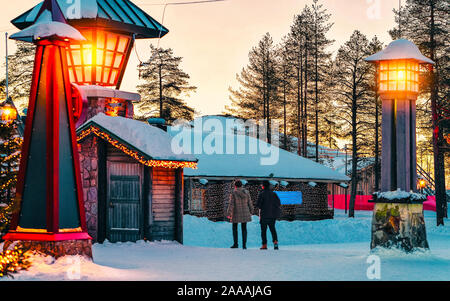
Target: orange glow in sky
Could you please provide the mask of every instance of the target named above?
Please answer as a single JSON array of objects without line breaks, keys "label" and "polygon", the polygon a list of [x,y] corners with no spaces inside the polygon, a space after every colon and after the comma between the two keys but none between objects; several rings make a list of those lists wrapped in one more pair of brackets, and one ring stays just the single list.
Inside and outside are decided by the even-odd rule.
[{"label": "orange glow in sky", "polygon": [[[166,8],[164,24],[171,32],[159,41],[161,47],[174,49],[175,55],[183,57],[182,69],[191,76],[191,84],[197,86],[198,90],[189,97],[186,102],[202,114],[219,114],[223,112],[225,105],[230,104],[228,87],[237,87],[236,76],[248,62],[248,54],[252,47],[256,45],[266,32],[270,33],[277,44],[289,31],[294,15],[299,14],[306,4],[312,4],[312,0],[229,0],[224,2],[205,4],[170,6]],[[337,41],[329,50],[336,54],[336,49],[347,40],[356,28],[371,38],[375,35],[387,45],[391,40],[387,31],[394,27],[394,16],[392,9],[398,7],[398,0],[321,0],[332,15],[331,21],[335,23],[328,37]],[[158,40],[138,40],[136,50],[132,51],[121,89],[126,91],[135,92],[139,74],[136,68],[140,60],[148,60],[150,42],[157,46]],[[37,4],[39,0],[21,0],[12,5],[4,5],[0,13],[0,31],[7,31],[11,34],[17,31],[9,21]],[[161,23],[164,6],[155,4],[165,3],[165,0],[133,0],[133,2]],[[0,56],[4,63],[5,42],[0,39]],[[10,52],[15,51],[14,42],[10,41]],[[189,2],[189,0],[178,0],[166,2]]]}]

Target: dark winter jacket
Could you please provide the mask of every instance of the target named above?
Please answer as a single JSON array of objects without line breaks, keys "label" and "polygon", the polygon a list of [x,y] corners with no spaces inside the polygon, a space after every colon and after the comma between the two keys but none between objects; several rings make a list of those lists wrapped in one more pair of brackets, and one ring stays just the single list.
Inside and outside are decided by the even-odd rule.
[{"label": "dark winter jacket", "polygon": [[246,190],[242,188],[238,188],[230,195],[230,201],[228,209],[228,214],[231,218],[231,223],[244,223],[251,222],[253,209],[253,203],[251,199],[250,193]]},{"label": "dark winter jacket", "polygon": [[261,219],[276,219],[280,217],[281,213],[281,202],[277,194],[274,192],[270,190],[267,189],[265,190],[259,194],[256,206],[261,210],[261,211],[260,215]]}]

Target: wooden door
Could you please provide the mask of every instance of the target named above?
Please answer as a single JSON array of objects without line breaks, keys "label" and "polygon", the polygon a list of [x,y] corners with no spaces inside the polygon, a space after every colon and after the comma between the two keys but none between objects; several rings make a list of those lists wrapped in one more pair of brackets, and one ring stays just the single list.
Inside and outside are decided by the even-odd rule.
[{"label": "wooden door", "polygon": [[121,242],[130,241],[134,242],[143,238],[142,211],[142,166],[138,164],[121,162],[108,162],[108,170],[107,174],[108,178],[107,201],[107,239],[111,242]]}]

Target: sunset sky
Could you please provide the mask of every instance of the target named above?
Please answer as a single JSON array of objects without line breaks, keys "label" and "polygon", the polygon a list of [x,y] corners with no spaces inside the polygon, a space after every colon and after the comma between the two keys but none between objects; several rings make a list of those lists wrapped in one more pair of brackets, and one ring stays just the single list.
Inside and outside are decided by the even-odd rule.
[{"label": "sunset sky", "polygon": [[[201,114],[219,114],[223,112],[225,105],[229,104],[229,87],[236,87],[236,76],[247,63],[249,50],[257,44],[267,31],[273,36],[275,42],[279,42],[283,36],[287,34],[296,14],[299,14],[306,4],[311,4],[313,0],[228,0],[223,2],[189,5],[169,5],[166,10],[164,24],[170,31],[168,35],[161,39],[160,46],[174,49],[175,55],[183,57],[182,67],[191,77],[191,83],[199,89],[186,101]],[[330,51],[335,52],[341,44],[348,40],[353,31],[357,28],[371,39],[376,34],[385,44],[391,41],[387,31],[394,26],[394,16],[392,9],[398,7],[399,0],[321,0],[332,15],[331,21],[335,23],[328,37],[337,40]],[[158,40],[142,40],[137,43],[137,52],[133,50],[121,90],[135,92],[139,76],[136,67],[140,60],[148,60],[150,43],[157,44]],[[14,2],[2,0],[3,5],[0,14],[0,32],[8,31],[10,35],[17,31],[9,21],[41,1],[35,0],[22,0]],[[142,8],[161,23],[165,0],[133,0],[133,2]],[[0,41],[1,63],[4,64],[5,43],[3,37]],[[10,53],[15,52],[14,41],[9,41]],[[193,0],[173,0],[168,2],[189,2]]]}]

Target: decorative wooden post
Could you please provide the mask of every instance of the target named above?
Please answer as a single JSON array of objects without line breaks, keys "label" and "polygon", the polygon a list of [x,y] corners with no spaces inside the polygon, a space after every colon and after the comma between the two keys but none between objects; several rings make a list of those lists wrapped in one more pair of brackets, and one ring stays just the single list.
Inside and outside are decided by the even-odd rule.
[{"label": "decorative wooden post", "polygon": [[372,229],[372,249],[379,246],[386,247],[398,247],[407,251],[417,248],[428,248],[423,215],[423,202],[427,199],[423,195],[414,193],[417,189],[416,129],[416,102],[419,90],[419,64],[434,64],[434,62],[422,55],[420,51],[414,43],[404,39],[400,39],[391,43],[386,49],[367,58],[366,61],[377,64],[379,80],[379,94],[382,100],[382,154],[381,177],[381,192],[375,193],[374,198],[375,205]]},{"label": "decorative wooden post", "polygon": [[21,241],[24,245],[56,257],[67,255],[81,255],[92,257],[91,239],[86,230],[86,226],[74,121],[66,51],[70,40],[85,40],[81,33],[67,24],[56,0],[46,0],[38,13],[39,22],[12,36],[13,39],[31,42],[37,45],[28,113],[17,187],[16,200],[20,208],[14,215],[9,231],[3,239],[7,241]]}]

